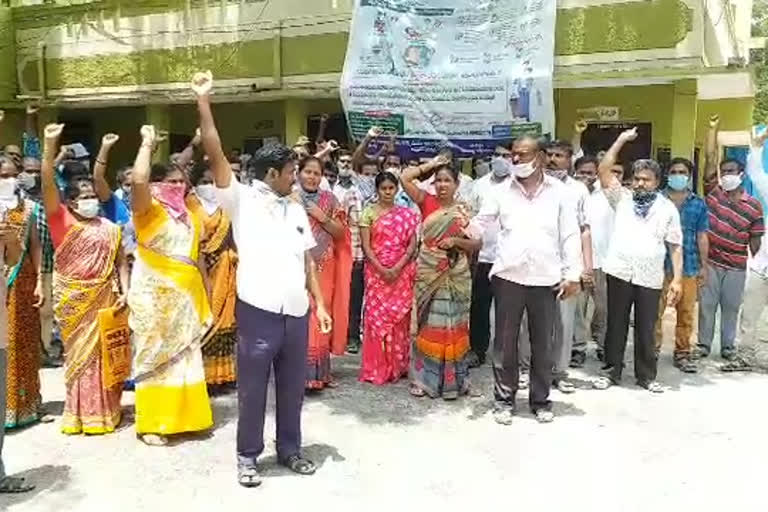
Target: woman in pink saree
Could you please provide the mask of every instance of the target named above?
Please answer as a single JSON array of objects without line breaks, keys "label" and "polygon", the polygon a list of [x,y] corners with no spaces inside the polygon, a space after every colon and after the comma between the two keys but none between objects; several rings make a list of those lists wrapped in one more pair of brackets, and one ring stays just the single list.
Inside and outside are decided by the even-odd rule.
[{"label": "woman in pink saree", "polygon": [[415,262],[413,258],[416,247],[416,234],[419,224],[418,214],[408,208],[394,205],[394,201],[398,188],[397,178],[390,172],[381,172],[376,178],[378,202],[365,208],[360,220],[362,246],[366,256],[365,273],[364,327],[361,370],[358,380],[379,385],[397,381],[408,373],[410,340],[409,336],[415,274]]}]

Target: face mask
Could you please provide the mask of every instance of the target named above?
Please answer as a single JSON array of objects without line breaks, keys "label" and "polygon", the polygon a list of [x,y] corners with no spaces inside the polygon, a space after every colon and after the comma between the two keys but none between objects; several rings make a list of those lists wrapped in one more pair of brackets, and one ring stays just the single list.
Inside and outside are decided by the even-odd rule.
[{"label": "face mask", "polygon": [[682,174],[676,174],[668,176],[668,186],[672,189],[676,191],[681,191],[685,190],[688,186],[689,180],[689,176]]},{"label": "face mask", "polygon": [[36,176],[33,174],[25,172],[21,172],[18,176],[18,183],[21,188],[28,191],[35,188],[36,184]]},{"label": "face mask", "polygon": [[490,172],[491,172],[490,165],[486,162],[480,162],[476,164],[475,169],[475,174],[477,178],[480,178],[486,175]]},{"label": "face mask", "polygon": [[338,169],[338,173],[339,177],[348,177],[352,176],[352,171],[351,167],[347,167],[339,166]]},{"label": "face mask", "polygon": [[211,202],[216,202],[216,193],[215,186],[211,184],[205,184],[203,185],[199,185],[195,187],[195,191],[198,197],[206,201]]},{"label": "face mask", "polygon": [[391,166],[384,169],[385,172],[389,172],[399,178],[401,171],[400,167],[395,166]]},{"label": "face mask", "polygon": [[532,161],[524,164],[513,164],[512,166],[514,174],[519,178],[526,178],[532,175],[536,170]]},{"label": "face mask", "polygon": [[509,176],[512,172],[513,165],[505,159],[501,157],[494,157],[491,162],[491,170],[493,173],[494,177],[501,179]]},{"label": "face mask", "polygon": [[732,191],[736,189],[741,185],[742,181],[741,174],[734,175],[734,174],[722,175],[720,179],[720,184],[722,188],[726,191]]},{"label": "face mask", "polygon": [[94,198],[92,199],[82,199],[77,201],[76,213],[83,217],[88,219],[93,218],[97,216],[99,212],[99,203],[98,199]]},{"label": "face mask", "polygon": [[17,178],[4,178],[0,180],[0,199],[10,199],[14,197],[16,192],[17,184]]},{"label": "face mask", "polygon": [[546,174],[560,181],[564,181],[566,179],[567,175],[567,170],[553,169],[546,169]]}]

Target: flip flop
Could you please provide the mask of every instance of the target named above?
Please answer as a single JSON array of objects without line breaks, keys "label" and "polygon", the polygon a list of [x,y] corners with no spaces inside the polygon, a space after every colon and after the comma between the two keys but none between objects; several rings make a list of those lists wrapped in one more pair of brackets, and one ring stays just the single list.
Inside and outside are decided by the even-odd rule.
[{"label": "flip flop", "polygon": [[286,459],[279,461],[280,464],[286,467],[295,473],[302,475],[313,475],[316,471],[316,466],[313,462],[298,455],[292,455]]},{"label": "flip flop", "polygon": [[419,398],[426,396],[426,392],[422,389],[415,385],[412,385],[409,389],[409,393],[413,396]]},{"label": "flip flop", "polygon": [[242,486],[248,488],[258,487],[263,482],[257,468],[254,466],[239,466],[238,469],[238,483]]},{"label": "flip flop", "polygon": [[168,444],[168,440],[165,436],[154,434],[145,434],[141,436],[142,442],[149,446],[165,446]]},{"label": "flip flop", "polygon": [[35,485],[29,484],[26,483],[24,478],[10,477],[6,477],[0,480],[0,494],[12,494],[29,492],[35,489]]}]

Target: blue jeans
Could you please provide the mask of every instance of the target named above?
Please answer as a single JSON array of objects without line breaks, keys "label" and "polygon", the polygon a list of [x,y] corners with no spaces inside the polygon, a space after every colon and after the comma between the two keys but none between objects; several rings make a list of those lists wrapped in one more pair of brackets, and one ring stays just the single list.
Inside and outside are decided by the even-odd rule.
[{"label": "blue jeans", "polygon": [[742,304],[746,275],[746,270],[740,270],[726,269],[709,264],[707,280],[700,290],[699,299],[698,347],[710,353],[714,336],[716,314],[719,306],[721,315],[720,344],[721,351],[734,348],[737,329],[739,310]]}]

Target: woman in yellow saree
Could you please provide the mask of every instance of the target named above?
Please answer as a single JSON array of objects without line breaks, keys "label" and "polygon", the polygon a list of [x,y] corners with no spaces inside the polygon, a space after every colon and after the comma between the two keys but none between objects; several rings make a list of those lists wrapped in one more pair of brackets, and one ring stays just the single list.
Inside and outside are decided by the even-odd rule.
[{"label": "woman in yellow saree", "polygon": [[133,377],[136,383],[136,431],[147,445],[165,445],[169,434],[207,430],[214,424],[206,386],[201,347],[201,342],[212,324],[211,314],[198,255],[201,226],[200,219],[187,209],[185,203],[186,176],[178,169],[157,165],[150,167],[150,159],[156,140],[154,127],[143,125],[141,132],[143,140],[134,164],[132,178],[132,199],[133,219],[138,243],[137,256],[133,267],[128,301],[131,308],[130,325],[133,332]]},{"label": "woman in yellow saree", "polygon": [[66,394],[61,431],[66,434],[101,434],[113,432],[120,422],[122,382],[106,388],[102,363],[102,346],[98,318],[100,309],[125,306],[125,296],[120,292],[128,289],[128,269],[121,247],[121,232],[118,226],[98,216],[99,204],[92,182],[84,178],[76,179],[66,185],[65,195],[67,199],[66,206],[61,203],[54,175],[54,162],[63,125],[53,124],[46,127],[44,150],[41,172],[43,198],[55,252],[55,262],[53,282],[54,309],[65,351],[65,372]]},{"label": "woman in yellow saree", "polygon": [[236,379],[236,367],[235,363],[237,334],[235,317],[237,254],[235,248],[230,220],[220,206],[215,196],[215,187],[213,183],[213,175],[205,163],[199,163],[193,168],[191,180],[196,192],[187,196],[186,203],[190,211],[201,219],[205,235],[201,242],[200,250],[204,260],[210,284],[210,301],[214,323],[202,342],[202,349],[206,380],[208,386],[218,386],[235,383]]}]

